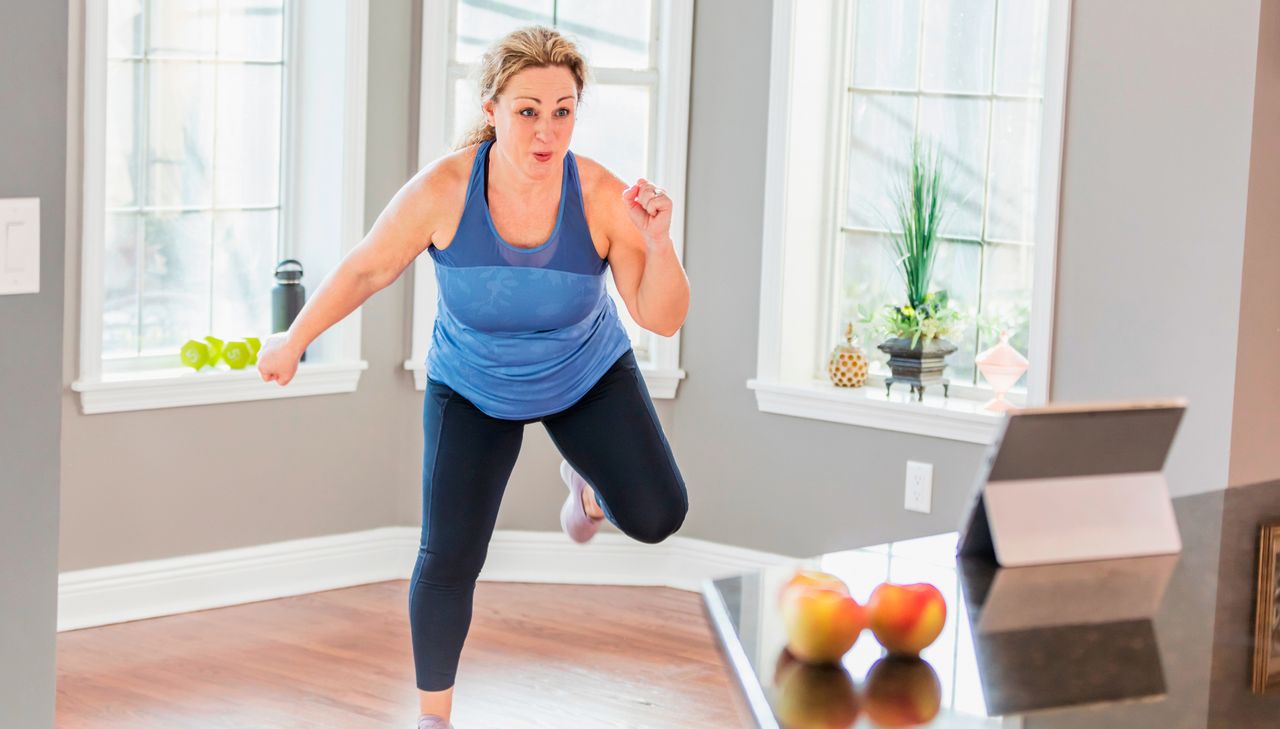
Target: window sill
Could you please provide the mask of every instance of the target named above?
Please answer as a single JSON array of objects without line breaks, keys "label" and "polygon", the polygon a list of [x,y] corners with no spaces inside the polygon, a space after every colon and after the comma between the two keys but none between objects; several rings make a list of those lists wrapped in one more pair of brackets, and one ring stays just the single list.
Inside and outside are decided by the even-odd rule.
[{"label": "window sill", "polygon": [[909,398],[907,388],[896,389],[892,395],[886,395],[882,384],[870,381],[864,387],[851,389],[838,388],[826,382],[794,383],[770,382],[753,379],[747,381],[747,386],[755,391],[759,411],[861,426],[980,444],[990,444],[994,439],[1004,416],[982,410],[983,401],[961,396],[953,392],[949,399],[928,390],[922,403]]},{"label": "window sill", "polygon": [[[679,382],[686,377],[686,372],[681,369],[654,369],[642,365],[641,370],[652,399],[674,399],[677,393]],[[425,364],[421,362],[405,361],[404,368],[413,372],[416,390],[425,390],[426,379]]]},{"label": "window sill", "polygon": [[368,368],[368,362],[360,360],[334,363],[300,363],[294,378],[285,387],[273,382],[263,382],[255,367],[249,366],[242,370],[221,370],[197,372],[186,367],[109,375],[97,381],[75,380],[70,388],[80,393],[82,414],[92,414],[175,407],[355,392],[362,371]]}]

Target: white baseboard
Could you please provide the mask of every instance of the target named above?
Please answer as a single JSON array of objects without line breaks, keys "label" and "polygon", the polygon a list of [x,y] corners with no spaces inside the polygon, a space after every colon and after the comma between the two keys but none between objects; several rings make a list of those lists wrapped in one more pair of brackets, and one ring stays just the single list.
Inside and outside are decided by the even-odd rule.
[{"label": "white baseboard", "polygon": [[[383,581],[409,578],[416,560],[420,532],[418,527],[386,527],[359,532],[295,540],[215,552],[60,573],[57,631],[70,630],[240,604]],[[655,545],[638,542],[619,533],[601,532],[588,544],[578,545],[559,532],[496,530],[479,580],[573,584],[665,586],[697,592],[705,579],[798,560],[779,555],[678,536]]]}]

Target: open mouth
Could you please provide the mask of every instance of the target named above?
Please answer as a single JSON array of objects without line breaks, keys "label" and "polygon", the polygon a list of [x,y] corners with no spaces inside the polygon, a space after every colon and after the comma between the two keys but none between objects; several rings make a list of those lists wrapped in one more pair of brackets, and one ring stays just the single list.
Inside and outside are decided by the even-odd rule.
[{"label": "open mouth", "polygon": [[546,162],[550,160],[553,156],[551,152],[534,152],[533,155],[538,161],[542,162]]}]

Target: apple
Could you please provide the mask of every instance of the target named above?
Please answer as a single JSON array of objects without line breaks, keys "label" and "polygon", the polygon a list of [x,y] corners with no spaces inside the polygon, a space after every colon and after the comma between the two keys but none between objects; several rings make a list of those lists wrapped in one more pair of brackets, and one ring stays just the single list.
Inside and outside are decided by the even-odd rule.
[{"label": "apple", "polygon": [[882,583],[874,589],[866,605],[869,626],[878,641],[892,654],[914,656],[934,641],[942,631],[946,621],[946,603],[940,591],[932,585],[925,583],[902,585]]},{"label": "apple", "polygon": [[853,678],[842,665],[808,665],[794,660],[774,676],[775,698],[773,705],[776,716],[787,729],[848,729],[856,722],[861,709]]},{"label": "apple", "polygon": [[941,685],[936,673],[929,663],[918,658],[891,655],[875,663],[868,672],[864,686],[864,703],[867,714],[877,726],[889,728],[914,726],[930,722],[940,711],[942,694]]},{"label": "apple", "polygon": [[854,598],[837,589],[808,586],[797,586],[787,592],[780,611],[788,639],[787,647],[794,656],[804,662],[812,664],[835,663],[851,648],[867,624],[866,612]]},{"label": "apple", "polygon": [[848,595],[849,591],[845,582],[835,575],[817,570],[803,569],[797,569],[794,574],[780,589],[778,593],[778,603],[780,607],[790,589],[797,587],[825,587],[843,592]]}]

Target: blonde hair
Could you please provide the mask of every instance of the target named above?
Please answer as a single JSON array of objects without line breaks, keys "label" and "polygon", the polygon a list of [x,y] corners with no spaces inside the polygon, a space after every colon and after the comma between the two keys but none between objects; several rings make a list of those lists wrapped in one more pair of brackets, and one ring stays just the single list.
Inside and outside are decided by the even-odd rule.
[{"label": "blonde hair", "polygon": [[[575,81],[579,102],[588,76],[588,69],[585,59],[575,44],[553,29],[543,26],[531,26],[515,30],[497,41],[484,53],[479,64],[478,85],[480,102],[496,99],[515,75],[528,68],[563,67],[570,71]],[[461,149],[476,143],[496,138],[496,130],[482,119],[477,125],[463,135],[455,149]]]}]

